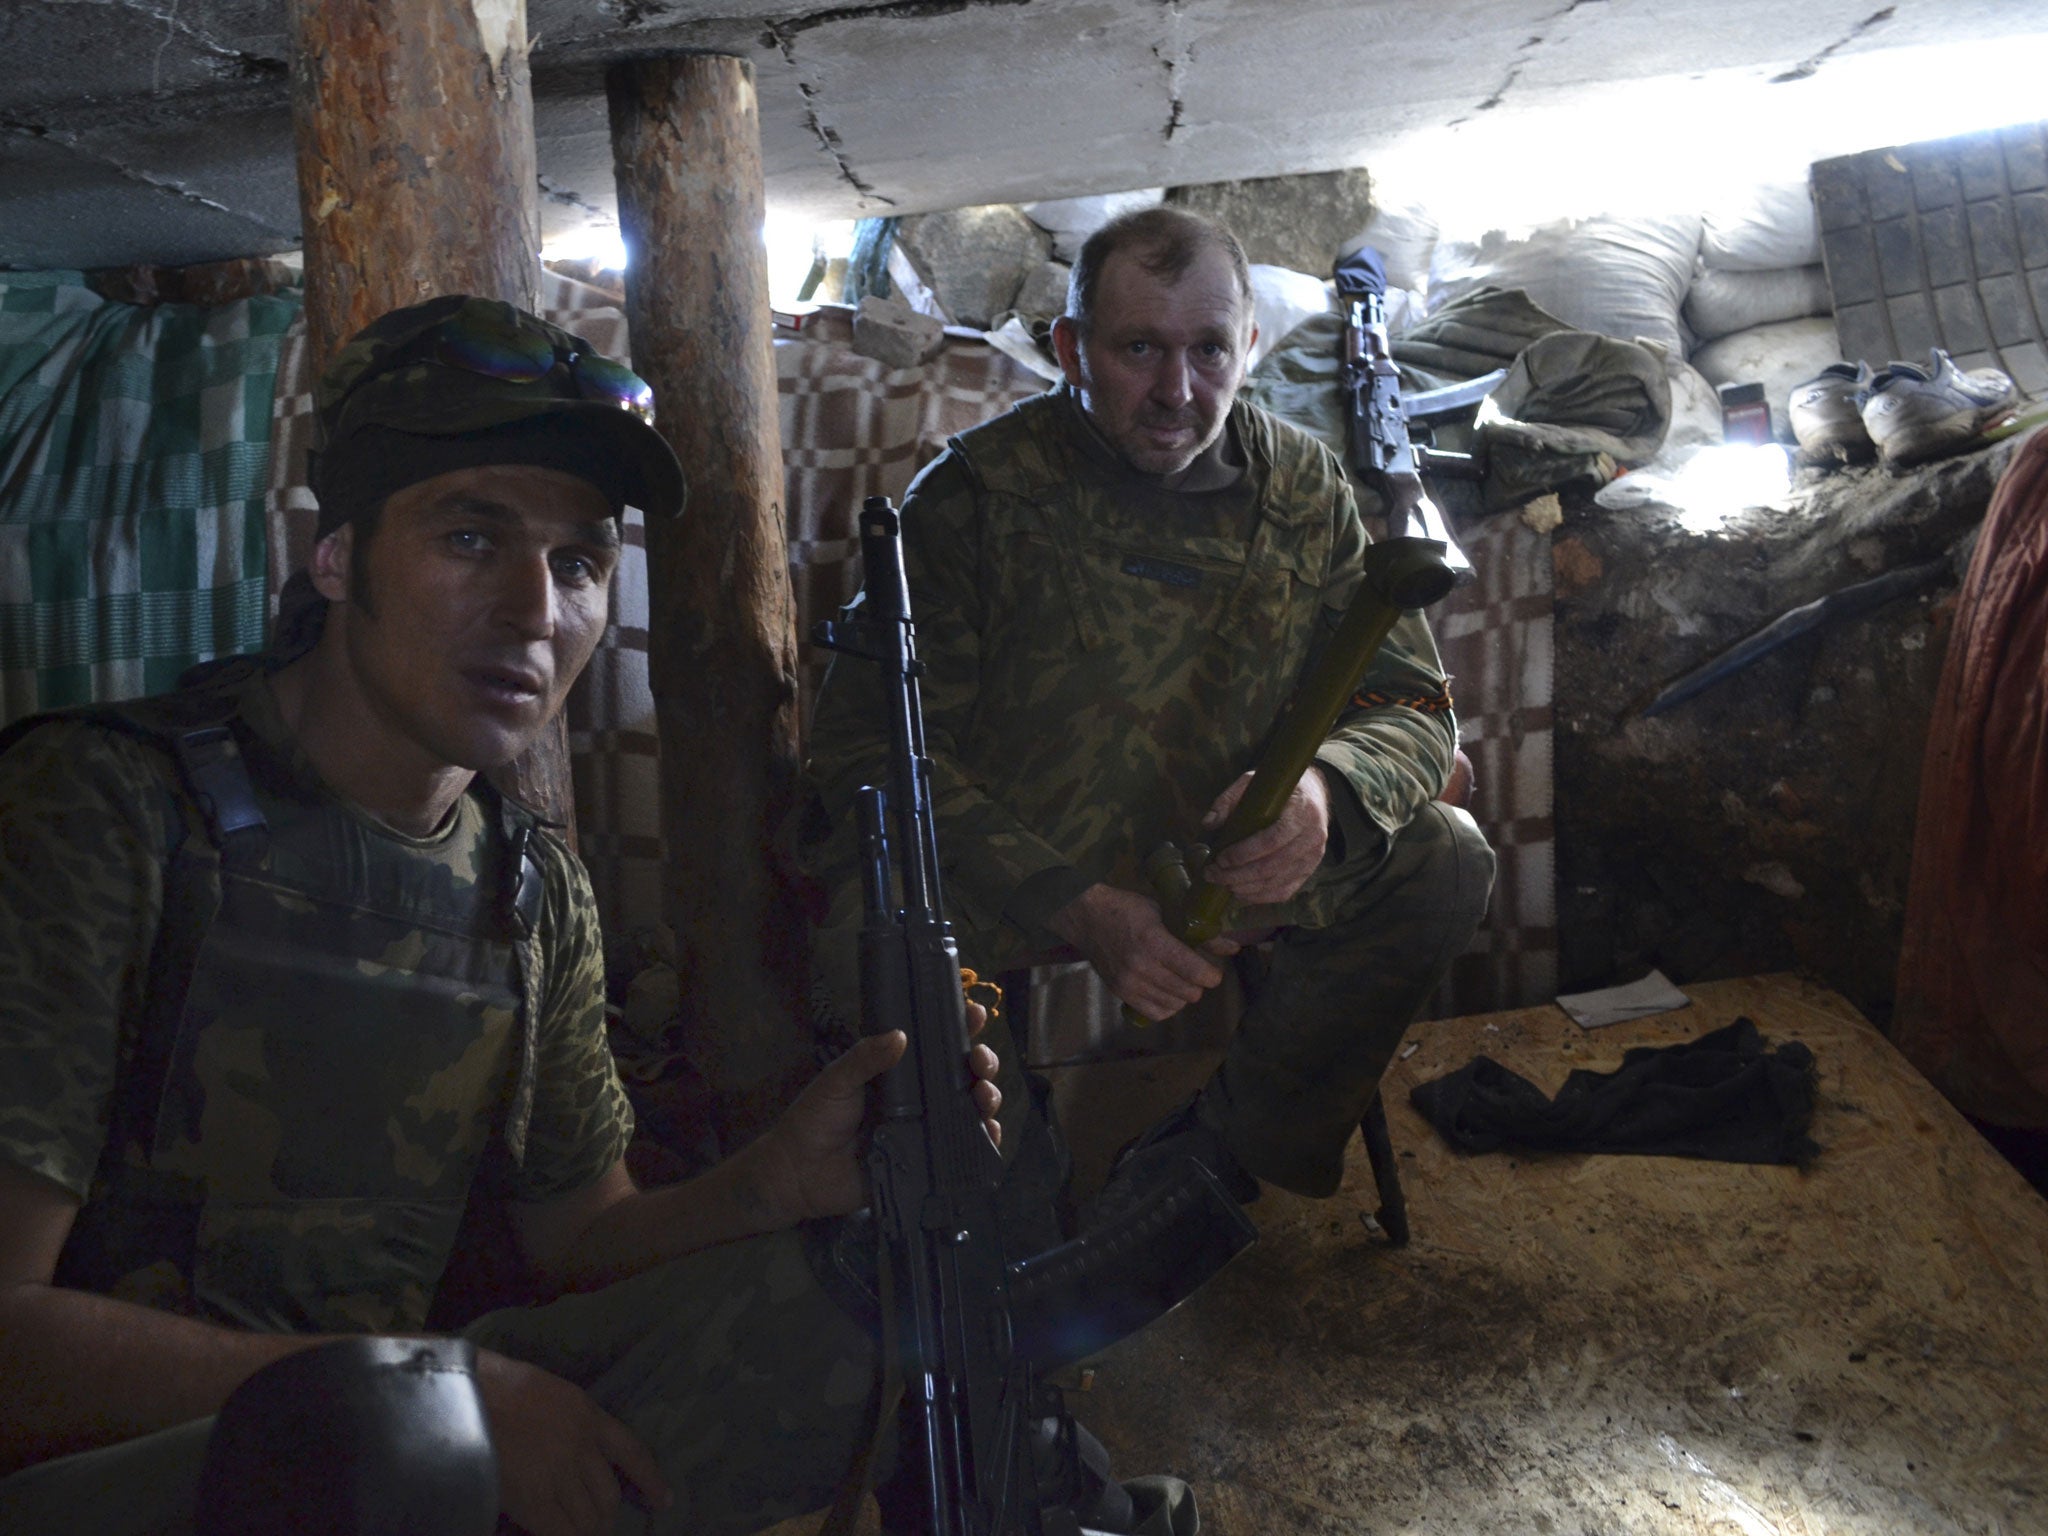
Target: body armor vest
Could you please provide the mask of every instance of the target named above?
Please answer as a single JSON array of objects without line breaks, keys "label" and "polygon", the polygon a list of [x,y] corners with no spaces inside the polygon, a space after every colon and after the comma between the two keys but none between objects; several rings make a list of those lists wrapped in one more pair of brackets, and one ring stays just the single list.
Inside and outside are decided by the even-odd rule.
[{"label": "body armor vest", "polygon": [[493,1132],[518,1156],[531,1095],[533,1011],[523,1001],[540,995],[532,933],[541,895],[540,863],[526,848],[538,819],[477,781],[437,836],[405,839],[308,782],[243,719],[245,690],[261,685],[261,663],[242,658],[206,668],[204,680],[165,697],[88,708],[85,717],[156,745],[172,759],[183,844],[170,851],[145,1016],[124,1046],[105,1153],[59,1265],[58,1282],[265,1331],[388,1331],[420,1328]]}]

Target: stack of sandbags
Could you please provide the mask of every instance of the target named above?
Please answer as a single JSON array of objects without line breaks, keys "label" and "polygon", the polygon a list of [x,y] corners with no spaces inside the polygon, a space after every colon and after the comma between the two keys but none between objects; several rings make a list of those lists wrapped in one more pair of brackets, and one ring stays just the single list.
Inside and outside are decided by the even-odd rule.
[{"label": "stack of sandbags", "polygon": [[1566,218],[1519,230],[1493,229],[1466,239],[1444,230],[1436,244],[1429,270],[1428,307],[1431,314],[1483,287],[1523,290],[1538,307],[1577,328],[1624,340],[1649,340],[1682,358],[1689,351],[1679,311],[1691,284],[1702,235],[1702,217],[1696,213],[1645,213]]},{"label": "stack of sandbags", "polygon": [[1682,313],[1698,342],[1691,363],[1713,384],[1762,382],[1779,436],[1791,438],[1784,405],[1792,388],[1840,359],[1817,219],[1804,178],[1756,186],[1705,213],[1697,268]]}]

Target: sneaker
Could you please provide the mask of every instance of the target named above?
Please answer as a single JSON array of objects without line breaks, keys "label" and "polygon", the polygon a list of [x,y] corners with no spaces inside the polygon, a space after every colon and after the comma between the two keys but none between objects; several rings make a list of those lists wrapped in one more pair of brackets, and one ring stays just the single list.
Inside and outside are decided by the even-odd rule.
[{"label": "sneaker", "polygon": [[1104,1187],[1089,1204],[1081,1224],[1084,1231],[1093,1230],[1120,1217],[1179,1169],[1183,1160],[1191,1158],[1204,1166],[1241,1205],[1258,1200],[1261,1190],[1258,1179],[1239,1165],[1220,1133],[1199,1119],[1193,1098],[1127,1144],[1117,1154]]},{"label": "sneaker", "polygon": [[1962,448],[2010,414],[2019,402],[2019,392],[2009,376],[1993,368],[1962,372],[1944,351],[1933,349],[1928,368],[1895,361],[1873,376],[1862,399],[1861,420],[1888,467],[1902,467],[1930,460]]},{"label": "sneaker", "polygon": [[1867,363],[1838,362],[1823,369],[1819,375],[1796,386],[1790,393],[1786,410],[1804,460],[1817,464],[1831,462],[1847,464],[1871,458],[1876,449],[1860,413],[1860,398],[1870,385],[1873,374]]}]

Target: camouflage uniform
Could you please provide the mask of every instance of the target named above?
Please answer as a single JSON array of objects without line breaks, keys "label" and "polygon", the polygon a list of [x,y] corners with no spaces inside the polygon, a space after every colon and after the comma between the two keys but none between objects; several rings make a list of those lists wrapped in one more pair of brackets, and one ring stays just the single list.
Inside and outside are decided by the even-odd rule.
[{"label": "camouflage uniform", "polygon": [[[245,663],[230,678],[234,739],[270,832],[259,857],[208,875],[219,898],[141,1135],[116,1139],[124,1090],[148,1055],[149,960],[165,922],[165,870],[171,851],[202,835],[167,753],[105,726],[67,718],[38,726],[0,760],[0,1154],[83,1200],[58,1281],[233,1326],[280,1332],[417,1331],[488,1149],[507,1198],[540,1202],[587,1186],[621,1158],[632,1120],[604,1038],[602,956],[594,904],[581,866],[557,839],[536,831],[522,859],[498,800],[480,785],[425,839],[398,834],[328,793],[286,732],[260,668]],[[792,1232],[683,1259],[591,1296],[485,1317],[471,1331],[480,1342],[561,1370],[643,1434],[682,1492],[683,1508],[660,1529],[741,1531],[824,1502],[859,1436],[873,1358],[867,1339],[816,1287]],[[184,1427],[0,1480],[0,1529],[178,1530],[205,1433]],[[524,888],[517,917],[496,896]]]},{"label": "camouflage uniform", "polygon": [[[904,506],[904,552],[925,675],[922,686],[947,895],[965,963],[992,973],[1059,944],[1043,921],[1095,881],[1144,890],[1143,859],[1165,839],[1189,836],[1214,798],[1248,766],[1308,659],[1349,603],[1368,540],[1340,465],[1322,445],[1240,399],[1228,419],[1248,472],[1224,491],[1176,494],[1122,465],[1062,385],[955,439],[913,486]],[[1408,618],[1380,652],[1317,758],[1335,776],[1331,857],[1290,904],[1241,912],[1236,926],[1283,925],[1271,972],[1201,1105],[1248,1170],[1305,1194],[1335,1190],[1343,1147],[1400,1034],[1483,915],[1493,859],[1468,815],[1433,802],[1450,772],[1457,733],[1434,644],[1420,618]],[[849,807],[856,787],[877,780],[886,749],[877,668],[836,661],[820,696],[811,741],[813,864],[832,896],[820,949],[822,980],[836,1001],[849,993],[859,895]]]}]

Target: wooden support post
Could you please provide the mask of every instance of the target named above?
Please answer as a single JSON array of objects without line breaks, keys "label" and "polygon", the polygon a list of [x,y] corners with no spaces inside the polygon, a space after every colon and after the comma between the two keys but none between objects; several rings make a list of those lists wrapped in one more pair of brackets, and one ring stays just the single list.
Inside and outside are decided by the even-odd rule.
[{"label": "wooden support post", "polygon": [[808,1072],[813,1055],[803,1027],[809,933],[789,858],[800,756],[794,604],[788,576],[782,463],[763,229],[764,203],[756,96],[751,64],[730,56],[684,55],[622,62],[607,73],[621,229],[630,255],[625,291],[635,367],[654,387],[659,425],[680,456],[691,490],[683,518],[647,527],[651,680],[658,713],[669,917],[676,937],[690,1055],[717,1097],[728,1147],[760,1127]]},{"label": "wooden support post", "polygon": [[[316,372],[348,336],[382,313],[448,292],[501,298],[530,311],[539,303],[537,182],[524,0],[293,0],[292,101],[303,231],[309,352]],[[524,757],[491,777],[503,788],[555,820],[574,824],[565,722],[558,720]]]}]

